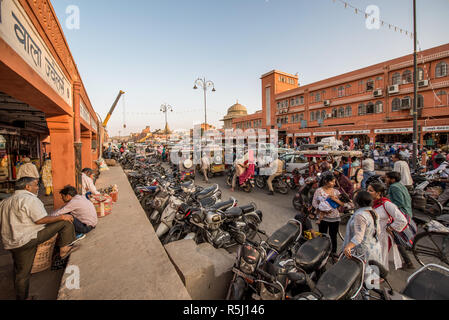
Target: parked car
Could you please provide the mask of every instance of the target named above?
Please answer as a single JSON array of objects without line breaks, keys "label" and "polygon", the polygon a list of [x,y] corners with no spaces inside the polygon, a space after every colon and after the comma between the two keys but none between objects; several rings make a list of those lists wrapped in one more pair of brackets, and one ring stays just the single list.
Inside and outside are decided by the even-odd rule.
[{"label": "parked car", "polygon": [[291,153],[289,154],[280,155],[279,158],[280,159],[284,161],[286,166],[286,172],[288,173],[292,173],[294,169],[298,169],[300,173],[308,169],[308,164],[309,166],[307,159],[304,155],[292,153]]}]

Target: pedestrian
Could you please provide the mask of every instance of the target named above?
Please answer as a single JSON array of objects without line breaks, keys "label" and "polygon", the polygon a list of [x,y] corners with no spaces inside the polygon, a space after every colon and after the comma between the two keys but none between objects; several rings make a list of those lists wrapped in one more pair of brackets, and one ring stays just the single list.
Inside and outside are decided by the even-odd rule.
[{"label": "pedestrian", "polygon": [[204,181],[207,183],[209,183],[208,176],[208,172],[210,169],[210,160],[208,155],[205,151],[203,154],[203,156],[201,159],[201,170],[204,176]]},{"label": "pedestrian", "polygon": [[[378,216],[372,207],[373,199],[370,193],[366,191],[360,191],[355,195],[354,202],[356,210],[347,223],[346,230],[345,240],[343,244],[343,251],[346,257],[352,258],[353,253],[350,251],[354,250],[355,255],[364,257],[366,261],[375,261],[382,264],[382,252],[380,240],[380,224]],[[369,272],[367,269],[365,272]]]},{"label": "pedestrian", "polygon": [[82,171],[82,195],[88,197],[92,194],[97,195],[101,194],[97,190],[93,181],[94,171],[90,168],[84,168]]},{"label": "pedestrian", "polygon": [[[403,231],[408,222],[405,214],[400,211],[398,207],[387,198],[385,196],[386,190],[386,186],[378,181],[369,185],[367,191],[370,193],[374,200],[373,207],[379,218],[380,228],[380,232],[379,236],[382,252],[382,264],[386,270],[389,270],[389,261],[392,260],[396,269],[402,268],[402,264],[400,250],[396,244],[391,234],[392,229],[398,232]],[[406,268],[413,267],[411,261],[406,261]]]},{"label": "pedestrian", "polygon": [[44,163],[41,174],[42,174],[42,180],[46,191],[44,192],[47,196],[51,195],[53,193],[52,176],[52,172],[51,159],[47,158]]},{"label": "pedestrian", "polygon": [[281,175],[284,171],[284,161],[278,158],[271,162],[270,166],[270,171],[271,175],[269,177],[267,181],[267,183],[269,190],[268,195],[274,195],[274,191],[272,183],[275,178]]},{"label": "pedestrian", "polygon": [[412,179],[409,166],[407,162],[403,160],[399,153],[395,153],[392,157],[392,162],[393,160],[394,166],[393,171],[399,172],[401,176],[401,182],[410,192],[413,188],[413,179]]},{"label": "pedestrian", "polygon": [[73,222],[77,240],[81,239],[86,234],[96,227],[98,220],[96,210],[92,202],[88,200],[85,196],[78,195],[76,189],[72,186],[68,185],[63,188],[60,192],[61,197],[65,205],[62,207],[54,211],[50,216],[60,216],[66,214],[72,215],[74,219]]},{"label": "pedestrian", "polygon": [[342,157],[342,164],[343,162],[342,168],[344,175],[347,175],[345,176],[349,177],[349,169],[350,167],[349,162],[349,158],[347,157]]},{"label": "pedestrian", "polygon": [[327,201],[331,203],[333,210],[328,214],[323,217],[321,222],[319,226],[319,232],[329,234],[332,242],[332,252],[334,255],[334,259],[337,252],[337,239],[339,227],[340,220],[340,213],[338,209],[339,206],[343,206],[345,204],[339,200],[340,192],[334,188],[336,183],[336,179],[333,174],[329,174],[322,177],[319,183],[319,188],[315,192],[312,202],[312,206],[319,211],[319,201],[320,197],[325,197]]},{"label": "pedestrian", "polygon": [[34,178],[39,179],[40,177],[39,173],[36,167],[31,161],[32,160],[28,157],[24,157],[23,160],[24,164],[23,164],[19,167],[17,175],[16,180],[18,180],[24,177],[30,177]]},{"label": "pedestrian", "polygon": [[367,181],[370,177],[375,175],[375,163],[373,159],[367,154],[364,154],[362,159],[363,179],[361,183],[361,188],[365,190],[366,190],[366,183]]},{"label": "pedestrian", "polygon": [[73,217],[69,215],[63,215],[56,217],[49,217],[43,204],[37,196],[39,188],[38,185],[38,179],[30,177],[23,177],[17,181],[15,186],[16,190],[14,194],[0,203],[0,224],[1,236],[4,248],[12,253],[14,264],[14,284],[17,300],[33,299],[29,295],[29,284],[34,260],[38,245],[47,241],[58,233],[57,245],[59,246],[61,258],[64,259],[70,254],[80,247],[76,245],[71,245],[75,239],[75,234],[74,227],[72,223]]}]

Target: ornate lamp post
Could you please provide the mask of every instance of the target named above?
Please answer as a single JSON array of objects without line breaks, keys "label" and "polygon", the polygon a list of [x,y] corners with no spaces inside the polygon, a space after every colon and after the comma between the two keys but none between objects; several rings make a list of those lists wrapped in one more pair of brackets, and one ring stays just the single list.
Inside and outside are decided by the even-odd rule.
[{"label": "ornate lamp post", "polygon": [[213,82],[209,80],[199,78],[196,80],[195,81],[193,89],[197,90],[199,85],[203,90],[204,92],[204,100],[205,120],[205,126],[204,130],[206,131],[207,118],[206,107],[206,93],[208,88],[212,87],[212,92],[216,92],[215,87]]},{"label": "ornate lamp post", "polygon": [[165,114],[165,127],[166,133],[165,131],[166,137],[166,143],[167,145],[168,133],[168,127],[167,116],[167,112],[169,111],[173,112],[173,107],[170,105],[165,103],[161,105],[160,110],[162,112]]}]

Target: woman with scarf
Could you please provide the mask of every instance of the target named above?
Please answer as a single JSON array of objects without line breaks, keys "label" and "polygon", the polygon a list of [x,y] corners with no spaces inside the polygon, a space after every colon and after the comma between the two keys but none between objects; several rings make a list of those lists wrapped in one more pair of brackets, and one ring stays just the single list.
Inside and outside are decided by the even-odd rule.
[{"label": "woman with scarf", "polygon": [[373,183],[369,185],[367,192],[368,191],[374,199],[373,208],[379,218],[380,230],[379,239],[382,251],[382,264],[386,270],[389,270],[389,261],[392,260],[396,270],[402,268],[402,262],[399,250],[392,237],[391,232],[393,230],[400,232],[404,230],[408,223],[406,216],[401,212],[397,206],[384,196],[386,189],[385,185],[381,183]]}]

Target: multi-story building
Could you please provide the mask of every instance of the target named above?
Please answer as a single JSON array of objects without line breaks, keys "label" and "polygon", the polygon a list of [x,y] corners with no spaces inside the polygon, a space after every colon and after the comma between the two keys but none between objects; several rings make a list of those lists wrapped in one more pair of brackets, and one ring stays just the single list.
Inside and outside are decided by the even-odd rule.
[{"label": "multi-story building", "polygon": [[[255,123],[261,123],[262,129],[279,129],[279,138],[291,145],[299,143],[302,138],[308,137],[312,143],[320,141],[324,137],[333,136],[342,140],[356,138],[364,143],[411,143],[413,128],[413,54],[401,57],[303,86],[298,86],[298,76],[274,70],[261,76],[262,84],[262,110],[253,114],[233,120],[233,127],[242,129],[255,128]],[[418,127],[420,144],[447,144],[449,137],[449,108],[448,104],[449,82],[449,44],[419,52],[418,59]]]}]

